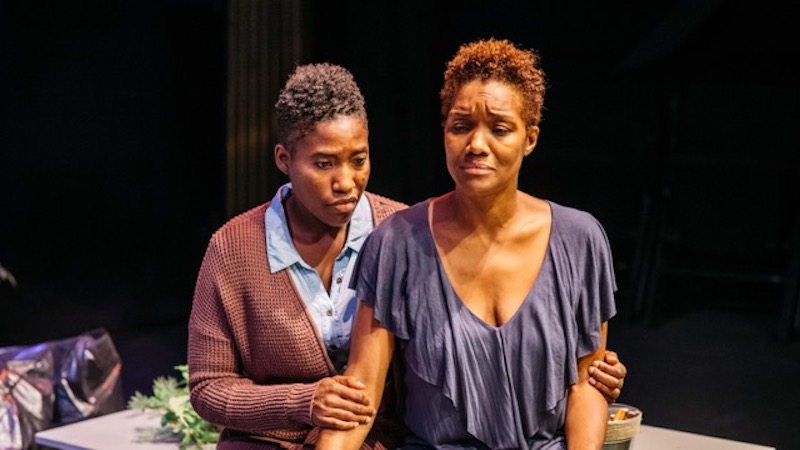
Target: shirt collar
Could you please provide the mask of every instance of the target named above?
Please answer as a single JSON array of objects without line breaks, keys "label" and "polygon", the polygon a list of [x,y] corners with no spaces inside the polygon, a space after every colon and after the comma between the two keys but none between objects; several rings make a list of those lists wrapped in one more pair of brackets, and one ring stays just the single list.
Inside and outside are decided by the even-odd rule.
[{"label": "shirt collar", "polygon": [[[268,262],[272,273],[282,270],[294,264],[300,264],[308,267],[297,251],[292,241],[282,201],[290,195],[292,187],[290,182],[280,187],[277,191],[265,213],[265,224]],[[340,256],[349,250],[358,253],[366,237],[374,228],[371,207],[365,195],[362,194],[357,204],[349,225],[346,242]]]}]

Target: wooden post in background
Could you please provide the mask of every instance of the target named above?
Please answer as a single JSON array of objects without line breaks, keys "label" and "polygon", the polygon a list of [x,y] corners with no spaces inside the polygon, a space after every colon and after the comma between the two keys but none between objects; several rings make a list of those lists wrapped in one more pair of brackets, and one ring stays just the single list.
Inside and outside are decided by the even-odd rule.
[{"label": "wooden post in background", "polygon": [[228,0],[228,55],[226,105],[226,215],[230,217],[269,199],[280,184],[282,175],[274,165],[272,154],[276,139],[273,111],[279,90],[295,64],[301,60],[303,50],[301,6],[302,2],[298,0]]}]

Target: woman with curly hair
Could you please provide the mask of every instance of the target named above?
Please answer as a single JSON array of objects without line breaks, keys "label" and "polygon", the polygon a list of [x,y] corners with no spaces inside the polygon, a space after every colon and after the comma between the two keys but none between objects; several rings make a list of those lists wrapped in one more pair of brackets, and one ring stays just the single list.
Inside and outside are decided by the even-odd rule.
[{"label": "woman with curly hair", "polygon": [[[287,81],[276,104],[279,143],[274,148],[275,163],[290,181],[278,189],[272,200],[234,217],[213,234],[199,270],[189,324],[188,356],[190,395],[193,408],[207,421],[224,427],[217,450],[299,448],[314,438],[313,427],[348,428],[373,419],[377,408],[365,397],[362,385],[351,377],[340,376],[346,362],[355,303],[354,291],[348,287],[356,256],[367,234],[383,219],[407,205],[365,191],[370,172],[367,117],[364,99],[350,72],[341,66],[326,63],[297,66]],[[392,433],[381,435],[378,430],[366,439],[364,448],[381,449],[391,445]]]},{"label": "woman with curly hair", "polygon": [[[607,399],[589,382],[593,360],[602,359],[606,343],[607,321],[615,315],[615,284],[610,246],[601,224],[590,214],[517,190],[521,166],[537,145],[546,84],[536,51],[523,49],[506,40],[488,39],[463,45],[447,65],[441,96],[446,164],[456,188],[449,193],[417,203],[382,222],[367,239],[359,255],[355,285],[360,304],[355,320],[347,374],[365,382],[368,396],[376,403],[382,399],[383,381],[394,352],[401,352],[405,363],[405,424],[410,430],[402,449],[602,449],[608,410]],[[370,423],[350,430],[323,431],[317,449],[357,448],[370,427]]]}]

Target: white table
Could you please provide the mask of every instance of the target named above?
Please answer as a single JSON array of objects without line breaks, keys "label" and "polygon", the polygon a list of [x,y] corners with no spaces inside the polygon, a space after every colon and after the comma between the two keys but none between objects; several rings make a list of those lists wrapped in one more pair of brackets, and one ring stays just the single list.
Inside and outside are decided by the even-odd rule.
[{"label": "white table", "polygon": [[[131,410],[125,410],[119,412],[39,432],[34,436],[37,444],[61,450],[174,450],[179,448],[177,443],[139,442],[142,431],[151,430],[159,426],[160,415],[154,413]],[[776,450],[770,447],[656,427],[642,424],[629,450]]]},{"label": "white table", "polygon": [[765,446],[691,433],[641,424],[637,434],[631,443],[630,450],[775,450],[774,447]]},{"label": "white table", "polygon": [[118,412],[38,432],[34,435],[36,444],[62,450],[174,450],[179,448],[178,443],[166,442],[141,442],[140,437],[145,432],[159,428],[161,416],[157,413],[134,410],[125,410]]}]

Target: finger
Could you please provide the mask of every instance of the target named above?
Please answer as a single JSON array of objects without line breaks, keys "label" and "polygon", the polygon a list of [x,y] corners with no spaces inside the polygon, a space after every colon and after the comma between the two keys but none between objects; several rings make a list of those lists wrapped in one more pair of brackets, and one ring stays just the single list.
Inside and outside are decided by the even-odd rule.
[{"label": "finger", "polygon": [[346,402],[352,403],[364,407],[370,407],[371,400],[364,392],[355,390],[350,388],[344,388],[344,386],[341,390],[337,390],[336,393],[340,399]]},{"label": "finger", "polygon": [[[362,403],[364,399],[369,400],[364,393],[339,384],[336,380],[329,378],[321,381],[314,396],[312,408],[312,415],[311,419],[312,425],[345,430],[354,428],[348,423],[368,423],[375,414],[375,409]],[[357,402],[342,397],[348,393],[355,393],[361,401]]]},{"label": "finger", "polygon": [[358,390],[341,385],[339,385],[337,389],[334,391],[341,399],[361,405],[366,407],[371,404],[371,400],[364,391]]},{"label": "finger", "polygon": [[599,390],[604,393],[608,393],[612,388],[607,381],[608,381],[607,376],[598,370],[594,370],[590,369],[589,383]]},{"label": "finger", "polygon": [[314,407],[319,411],[319,415],[326,416],[331,416],[345,420],[350,420],[363,421],[363,417],[372,417],[376,413],[375,408],[369,405],[370,400],[364,393],[339,385],[337,385],[329,391],[316,396],[314,402]]},{"label": "finger", "polygon": [[619,361],[618,354],[615,352],[610,350],[606,350],[604,357],[604,361],[609,364],[614,365],[618,363],[619,363]]},{"label": "finger", "polygon": [[362,382],[354,377],[350,376],[340,376],[342,375],[333,377],[334,380],[341,384],[352,388],[361,390],[366,389],[366,385]]},{"label": "finger", "polygon": [[596,369],[617,379],[624,378],[626,371],[626,367],[621,363],[614,364],[612,365],[602,361],[597,360],[592,362],[592,367]]},{"label": "finger", "polygon": [[613,403],[616,402],[619,397],[621,393],[621,390],[617,388],[613,389],[611,389],[608,393],[604,393],[604,395],[609,403]]},{"label": "finger", "polygon": [[[620,361],[617,353],[613,351],[607,350],[604,356],[604,363],[609,365],[608,369],[604,369],[604,371],[614,374],[619,378],[624,378],[627,373],[627,368],[624,363]],[[613,368],[613,372],[609,369]]]},{"label": "finger", "polygon": [[332,397],[321,401],[314,405],[313,413],[314,423],[326,426],[344,426],[337,422],[367,423],[371,421],[375,413],[374,409],[350,402],[343,401],[337,398]]},{"label": "finger", "polygon": [[330,409],[335,416],[341,419],[362,422],[372,417],[376,414],[375,408],[358,403],[345,400],[346,399],[339,399],[332,402]]},{"label": "finger", "polygon": [[618,372],[620,373],[620,378],[624,379],[626,377],[627,373],[627,367],[620,361],[619,363],[614,366],[618,368]]},{"label": "finger", "polygon": [[611,403],[615,402],[621,393],[621,389],[613,389],[601,383],[593,378],[589,378],[589,383],[599,391],[605,398],[607,402]]},{"label": "finger", "polygon": [[595,381],[599,384],[609,389],[609,391],[613,389],[617,389],[622,387],[623,379],[607,373],[594,367],[590,367],[589,371],[590,379]]},{"label": "finger", "polygon": [[357,414],[344,410],[339,410],[334,412],[330,411],[319,415],[318,423],[330,424],[328,426],[334,426],[338,428],[348,426],[345,424],[366,424],[373,420],[372,416],[368,414],[365,415]]},{"label": "finger", "polygon": [[589,368],[589,376],[612,389],[621,387],[624,378],[616,366],[609,366],[605,364],[601,364],[597,366],[593,366]]},{"label": "finger", "polygon": [[317,394],[319,398],[327,398],[328,395],[339,397],[345,400],[357,403],[365,406],[369,406],[371,402],[370,398],[366,395],[363,389],[349,387],[348,384],[356,381],[355,378],[338,376],[330,379],[326,379],[321,382]]},{"label": "finger", "polygon": [[313,420],[313,425],[324,428],[328,428],[338,430],[351,430],[357,427],[359,423],[355,421],[347,421],[341,420],[337,418],[331,417],[320,417]]}]

